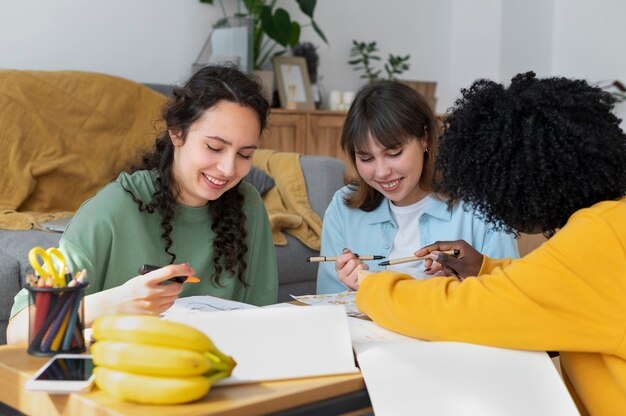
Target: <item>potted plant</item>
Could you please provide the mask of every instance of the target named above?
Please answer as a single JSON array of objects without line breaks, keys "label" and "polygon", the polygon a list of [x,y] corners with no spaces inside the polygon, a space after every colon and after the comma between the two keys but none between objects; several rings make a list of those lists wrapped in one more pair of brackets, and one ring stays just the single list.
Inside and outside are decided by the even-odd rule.
[{"label": "potted plant", "polygon": [[[328,43],[324,34],[315,21],[313,16],[317,0],[294,0],[298,3],[300,10],[311,20],[306,24],[301,24],[293,20],[285,9],[277,7],[277,0],[237,0],[236,11],[233,16],[228,15],[224,6],[223,0],[217,0],[221,8],[223,17],[216,25],[217,27],[231,17],[239,17],[250,18],[253,23],[253,61],[255,70],[262,70],[268,66],[272,56],[284,54],[288,48],[294,48],[299,42],[302,27],[311,26],[317,34],[324,42]],[[203,3],[214,4],[214,0],[198,0]],[[276,47],[283,47],[277,51]]]},{"label": "potted plant", "polygon": [[348,63],[354,67],[352,70],[365,72],[359,78],[367,79],[369,83],[381,79],[394,80],[399,75],[409,69],[409,63],[410,55],[404,56],[389,54],[387,61],[384,65],[385,77],[381,77],[382,70],[375,70],[372,65],[373,61],[380,61],[381,59],[378,54],[379,50],[376,42],[361,42],[353,39],[353,44],[350,55],[351,59]]}]

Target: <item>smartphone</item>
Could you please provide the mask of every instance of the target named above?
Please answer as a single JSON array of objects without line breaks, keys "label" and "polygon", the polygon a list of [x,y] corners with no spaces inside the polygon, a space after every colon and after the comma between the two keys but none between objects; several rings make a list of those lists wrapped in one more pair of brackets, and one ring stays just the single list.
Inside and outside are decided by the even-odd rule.
[{"label": "smartphone", "polygon": [[75,392],[85,392],[90,390],[94,380],[92,356],[83,354],[58,354],[53,357],[36,372],[25,384],[25,389],[31,391],[44,391],[53,394],[67,394]]}]

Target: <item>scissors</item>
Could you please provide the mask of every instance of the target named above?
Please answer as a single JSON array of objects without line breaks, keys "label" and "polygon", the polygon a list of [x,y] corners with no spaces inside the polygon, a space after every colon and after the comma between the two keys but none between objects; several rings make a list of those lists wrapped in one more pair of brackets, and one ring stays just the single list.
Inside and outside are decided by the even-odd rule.
[{"label": "scissors", "polygon": [[[66,267],[66,260],[63,254],[58,249],[53,247],[46,250],[40,247],[35,247],[30,250],[28,258],[31,265],[37,274],[43,278],[45,276],[50,276],[53,281],[53,286],[57,287],[61,287],[65,286],[65,277],[64,275]],[[55,268],[54,261],[55,256],[59,263],[59,269]],[[43,268],[39,261],[38,256],[41,258],[46,269]]]}]

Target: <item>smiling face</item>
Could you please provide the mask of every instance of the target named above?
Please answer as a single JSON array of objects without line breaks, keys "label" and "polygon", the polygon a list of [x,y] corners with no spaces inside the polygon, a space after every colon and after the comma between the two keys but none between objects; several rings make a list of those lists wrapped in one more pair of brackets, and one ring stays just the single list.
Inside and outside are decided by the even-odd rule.
[{"label": "smiling face", "polygon": [[412,204],[426,197],[430,193],[421,189],[419,184],[424,162],[424,153],[426,149],[426,141],[414,139],[408,141],[396,148],[384,148],[375,140],[370,135],[367,148],[355,151],[357,171],[366,183],[380,192],[393,203],[398,206],[404,206]]},{"label": "smiling face", "polygon": [[179,192],[177,202],[187,206],[196,207],[204,206],[210,201],[218,199],[221,195],[238,184],[252,167],[252,156],[257,146],[260,134],[260,126],[257,113],[253,109],[227,101],[219,101],[216,105],[205,111],[203,115],[190,126],[187,135],[183,138],[180,131],[169,130],[174,146],[173,177]]}]

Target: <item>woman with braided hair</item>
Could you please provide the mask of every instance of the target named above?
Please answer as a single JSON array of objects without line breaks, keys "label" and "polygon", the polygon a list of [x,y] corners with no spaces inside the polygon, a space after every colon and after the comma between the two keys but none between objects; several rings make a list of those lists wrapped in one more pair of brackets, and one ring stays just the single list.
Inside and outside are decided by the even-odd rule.
[{"label": "woman with braided hair", "polygon": [[[398,273],[386,272],[366,277],[357,293],[357,307],[380,325],[407,335],[429,340],[456,341],[523,350],[558,351],[564,379],[581,413],[597,415],[626,414],[626,137],[612,111],[614,100],[610,94],[581,80],[561,78],[538,79],[532,72],[516,76],[508,88],[494,82],[482,80],[463,92],[447,119],[447,128],[441,141],[436,164],[440,174],[439,189],[470,204],[500,229],[514,232],[541,233],[549,237],[548,241],[520,260],[493,259],[481,254],[464,241],[440,241],[418,250],[415,255],[429,255],[446,273],[456,276],[417,280]],[[460,250],[457,258],[440,252],[451,249]]]},{"label": "woman with braided hair", "polygon": [[[242,178],[251,170],[253,155],[267,120],[269,105],[258,82],[233,67],[209,66],[196,72],[183,87],[174,89],[174,96],[164,107],[163,116],[167,129],[156,140],[154,151],[143,155],[143,165],[129,173],[123,173],[80,207],[60,241],[60,249],[64,254],[72,271],[86,269],[90,284],[85,301],[86,325],[102,315],[116,313],[160,314],[169,308],[177,298],[196,295],[210,295],[257,305],[273,304],[277,299],[277,268],[268,217],[259,193]],[[26,339],[28,324],[28,295],[23,291],[16,296],[8,333],[10,343]],[[174,276],[200,276],[201,282],[193,284],[161,284]],[[165,266],[142,275],[137,271],[142,264]]]}]

